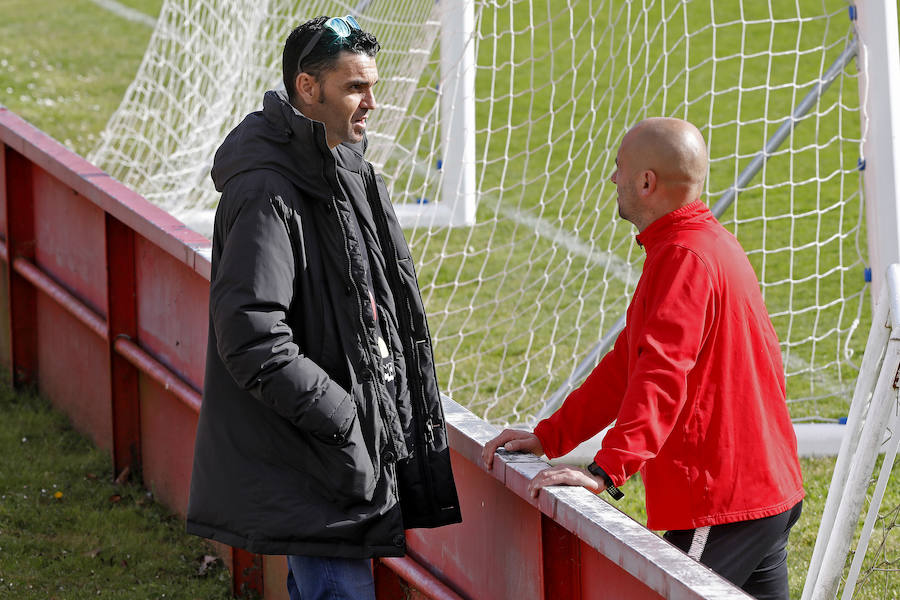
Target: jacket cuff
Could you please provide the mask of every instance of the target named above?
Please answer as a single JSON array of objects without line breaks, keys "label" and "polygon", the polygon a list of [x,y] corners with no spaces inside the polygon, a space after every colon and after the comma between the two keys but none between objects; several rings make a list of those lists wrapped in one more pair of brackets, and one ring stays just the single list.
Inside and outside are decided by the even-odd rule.
[{"label": "jacket cuff", "polygon": [[612,482],[614,486],[619,487],[623,486],[627,478],[621,474],[622,470],[621,466],[617,467],[609,463],[609,461],[604,459],[603,450],[601,449],[594,457],[593,461],[607,476]]},{"label": "jacket cuff", "polygon": [[537,424],[533,432],[540,442],[545,455],[549,458],[555,458],[563,454],[558,451],[560,444],[558,432],[549,419],[544,419]]}]

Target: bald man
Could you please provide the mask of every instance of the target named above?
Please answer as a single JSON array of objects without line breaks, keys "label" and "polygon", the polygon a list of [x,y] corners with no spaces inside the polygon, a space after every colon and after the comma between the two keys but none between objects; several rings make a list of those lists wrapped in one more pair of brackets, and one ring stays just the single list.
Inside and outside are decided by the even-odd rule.
[{"label": "bald man", "polygon": [[736,238],[721,226],[700,198],[708,167],[707,147],[698,129],[681,119],[651,118],[636,124],[622,139],[611,180],[616,185],[619,214],[638,228],[637,240],[647,253],[642,275],[626,314],[627,324],[612,349],[552,416],[538,423],[533,433],[507,429],[484,447],[483,460],[490,470],[495,450],[528,451],[553,458],[564,455],[614,422],[588,468],[562,465],[543,470],[529,485],[533,497],[549,485],[575,485],[621,497],[618,487],[639,470],[645,486],[648,528],[666,531],[666,539],[759,599],[788,599],[786,545],[790,529],[799,516],[804,494],[794,432],[786,409],[785,382],[778,340],[763,301],[755,274]]}]

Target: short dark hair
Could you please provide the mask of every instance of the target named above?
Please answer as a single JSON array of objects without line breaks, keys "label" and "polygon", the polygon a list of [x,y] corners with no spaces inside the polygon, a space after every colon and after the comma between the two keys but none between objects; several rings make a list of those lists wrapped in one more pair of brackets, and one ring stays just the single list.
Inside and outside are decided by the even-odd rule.
[{"label": "short dark hair", "polygon": [[[300,25],[291,32],[286,40],[283,52],[283,80],[289,98],[293,103],[295,94],[294,85],[297,75],[301,72],[308,73],[318,80],[323,72],[333,69],[341,50],[374,57],[380,49],[380,45],[373,34],[357,29],[351,29],[350,35],[342,38],[323,26],[329,17],[319,16]],[[315,46],[303,60],[303,64],[299,66],[298,61],[301,54],[313,37],[324,30]]]}]

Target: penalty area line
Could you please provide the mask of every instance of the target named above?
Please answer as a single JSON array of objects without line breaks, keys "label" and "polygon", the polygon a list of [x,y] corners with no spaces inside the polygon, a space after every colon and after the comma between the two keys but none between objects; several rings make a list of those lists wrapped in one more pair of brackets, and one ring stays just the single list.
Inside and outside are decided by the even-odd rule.
[{"label": "penalty area line", "polygon": [[535,233],[555,245],[585,259],[589,263],[597,267],[608,269],[609,274],[628,286],[635,284],[641,274],[630,263],[610,252],[598,249],[580,240],[577,236],[554,225],[542,218],[538,217],[516,208],[511,208],[500,203],[500,211],[508,218],[518,223],[534,229]]},{"label": "penalty area line", "polygon": [[156,27],[156,19],[148,15],[137,10],[119,3],[114,0],[92,0],[93,3],[127,20],[145,25],[152,28]]}]

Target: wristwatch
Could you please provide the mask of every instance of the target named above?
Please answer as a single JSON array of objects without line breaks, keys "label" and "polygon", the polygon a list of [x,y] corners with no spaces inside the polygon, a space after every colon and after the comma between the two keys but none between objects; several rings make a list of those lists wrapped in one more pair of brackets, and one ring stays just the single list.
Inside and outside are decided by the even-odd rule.
[{"label": "wristwatch", "polygon": [[588,465],[587,470],[593,475],[601,478],[604,482],[606,490],[614,500],[618,501],[624,497],[624,493],[617,487],[613,483],[611,479],[602,468],[598,466],[594,461]]}]

